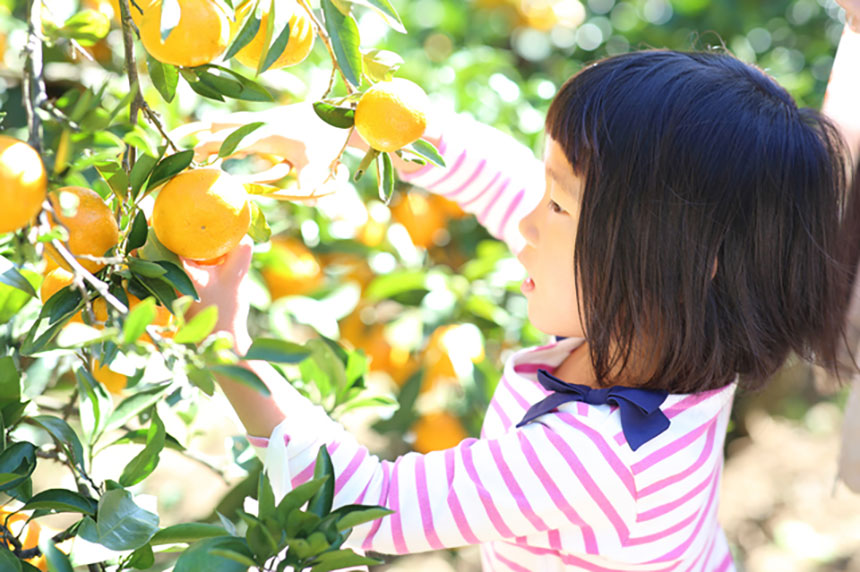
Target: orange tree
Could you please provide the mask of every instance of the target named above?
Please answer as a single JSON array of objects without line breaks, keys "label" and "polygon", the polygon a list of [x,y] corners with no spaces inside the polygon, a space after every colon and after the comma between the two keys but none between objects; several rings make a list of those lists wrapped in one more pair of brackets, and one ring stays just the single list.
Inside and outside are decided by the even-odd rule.
[{"label": "orange tree", "polygon": [[[236,364],[241,359],[267,359],[334,414],[367,405],[393,405],[395,399],[367,389],[365,352],[336,343],[337,332],[311,336],[260,324],[252,346],[243,357],[232,352],[232,341],[212,332],[218,315],[211,308],[187,319],[185,313],[197,295],[181,259],[216,265],[247,233],[260,245],[257,262],[275,301],[330,287],[313,255],[296,236],[295,228],[308,229],[307,210],[279,204],[278,198],[297,198],[296,177],[285,157],[242,157],[237,148],[261,123],[243,124],[227,136],[212,157],[195,157],[193,142],[169,131],[199,118],[190,108],[234,110],[303,98],[295,84],[278,87],[278,80],[327,74],[327,89],[307,110],[352,135],[357,105],[377,86],[406,85],[424,99],[422,88],[405,80],[391,80],[400,60],[394,53],[361,52],[357,17],[372,12],[400,32],[406,32],[389,0],[323,0],[315,7],[305,0],[83,0],[79,5],[37,0],[5,1],[0,5],[4,76],[15,83],[21,102],[5,101],[0,145],[0,295],[0,487],[4,517],[0,522],[0,567],[4,570],[135,569],[224,570],[284,568],[327,570],[377,562],[341,546],[353,527],[389,512],[369,505],[332,508],[334,477],[326,449],[319,451],[314,479],[276,500],[258,461],[246,459],[247,442],[236,445],[233,465],[246,475],[217,506],[220,521],[162,524],[158,508],[142,501],[138,494],[168,448],[207,463],[169,431],[175,421],[194,425],[194,411],[215,392],[214,374],[227,375],[266,393],[262,380]],[[431,145],[421,140],[424,110],[411,105],[413,125],[407,137],[368,152],[363,169],[376,162],[378,193],[387,202],[395,186],[389,153],[406,153],[417,161],[441,161]],[[94,470],[98,459],[117,445],[137,444],[134,456],[107,476]],[[241,174],[261,161],[280,174],[272,184],[249,183]],[[38,464],[67,474],[60,486],[43,487],[34,477]],[[358,124],[385,134],[385,101]],[[62,529],[47,533],[42,518],[64,514]],[[289,237],[270,243],[270,220]],[[59,82],[50,68],[62,64],[73,73]],[[232,498],[254,497],[257,508],[244,510]],[[7,38],[20,39],[17,52],[10,53]],[[265,301],[256,318],[276,311]],[[342,153],[329,157],[334,175]],[[305,66],[295,77],[282,69]],[[403,109],[396,97],[388,109]]]},{"label": "orange tree", "polygon": [[[215,401],[214,371],[263,389],[259,381],[237,366],[230,341],[210,333],[216,316],[206,311],[187,321],[183,315],[195,293],[177,254],[212,264],[246,231],[256,242],[251,279],[251,327],[256,340],[247,357],[272,360],[290,382],[337,417],[369,404],[382,454],[443,448],[478,432],[503,359],[515,346],[543,341],[527,322],[516,284],[521,271],[504,248],[453,204],[397,182],[391,168],[391,153],[420,162],[441,160],[422,140],[392,141],[374,118],[389,115],[401,122],[395,131],[422,132],[421,94],[395,74],[539,149],[542,116],[558,84],[585,62],[639,46],[693,47],[725,42],[738,56],[766,67],[802,101],[815,106],[822,94],[839,19],[832,3],[804,0],[722,3],[705,0],[424,0],[417,2],[378,0],[0,0],[0,325],[0,491],[3,510],[0,570],[89,565],[113,569],[239,570],[260,563],[288,544],[293,565],[317,561],[317,570],[349,565],[339,546],[350,525],[384,513],[365,507],[347,519],[327,505],[331,480],[323,452],[316,481],[276,504],[245,441],[238,437],[220,465],[203,458],[192,435]],[[272,110],[300,100],[315,104],[306,110],[343,129],[336,151],[356,129],[372,146],[364,157],[332,152],[332,186],[312,190],[281,155],[246,151],[268,126],[259,120],[232,122],[208,153],[189,124],[217,122],[221,112]],[[230,473],[231,490],[205,507],[211,516],[198,523],[144,499],[168,450],[208,464],[203,470]],[[196,225],[220,229],[198,235],[171,218],[179,209],[201,215]],[[130,462],[97,475],[98,460],[131,446]],[[365,177],[344,183],[337,175],[340,161]],[[65,474],[49,487],[37,475],[45,468]],[[300,530],[285,526],[291,517],[316,523]],[[701,30],[718,30],[723,37],[694,36]],[[258,508],[242,507],[245,496],[256,497]]]}]

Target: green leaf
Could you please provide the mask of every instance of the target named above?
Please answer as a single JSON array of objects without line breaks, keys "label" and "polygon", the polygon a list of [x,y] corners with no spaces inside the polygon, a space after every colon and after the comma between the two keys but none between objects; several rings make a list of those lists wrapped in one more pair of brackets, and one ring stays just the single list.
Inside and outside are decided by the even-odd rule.
[{"label": "green leaf", "polygon": [[[24,291],[5,284],[0,284],[0,324],[5,324],[15,317],[18,313],[32,298],[30,294]],[[27,269],[22,269],[20,272],[29,282],[35,288],[39,286],[42,278],[37,272]]]},{"label": "green leaf", "polygon": [[271,484],[265,472],[261,472],[259,476],[257,493],[258,509],[258,518],[263,519],[274,516],[276,509],[274,494]]},{"label": "green leaf", "polygon": [[131,186],[131,195],[133,199],[136,199],[139,193],[150,174],[153,168],[157,163],[159,158],[146,154],[138,156],[134,165],[131,170],[129,177],[129,181]]},{"label": "green leaf", "polygon": [[147,570],[154,566],[155,562],[154,554],[150,543],[147,543],[134,551],[131,556],[126,566],[142,570]]},{"label": "green leaf", "polygon": [[76,377],[80,397],[79,406],[82,427],[87,442],[91,444],[96,440],[103,430],[111,410],[112,404],[111,400],[102,384],[95,380],[86,368],[77,368]]},{"label": "green leaf", "polygon": [[262,30],[262,48],[258,57],[257,66],[255,72],[258,76],[263,71],[262,67],[266,58],[271,45],[274,34],[276,23],[276,17],[282,21],[280,11],[276,11],[276,0],[258,0],[257,12],[262,17],[265,4],[268,4],[268,10],[265,10],[268,14],[266,26],[265,30]]},{"label": "green leaf", "polygon": [[96,501],[90,498],[85,497],[79,493],[64,489],[56,488],[58,489],[48,489],[40,492],[35,495],[24,505],[23,510],[49,510],[55,512],[75,512],[92,516],[96,516],[97,506]]},{"label": "green leaf", "polygon": [[[137,429],[126,432],[126,434],[112,442],[109,446],[132,443],[145,444],[147,439],[148,429]],[[184,446],[174,437],[169,434],[165,434],[165,447],[169,449],[181,452],[186,450]]]},{"label": "green leaf", "polygon": [[270,392],[262,380],[253,372],[239,365],[227,364],[214,365],[209,368],[213,373],[227,376],[251,388],[256,390],[264,396],[269,396]]},{"label": "green leaf", "polygon": [[160,25],[160,33],[162,42],[166,41],[174,28],[178,25],[181,17],[181,10],[179,0],[164,0],[161,2]]},{"label": "green leaf", "polygon": [[422,270],[406,269],[375,277],[368,285],[364,294],[367,300],[372,301],[378,301],[384,299],[388,299],[405,292],[427,290],[426,282],[427,278],[426,272]]},{"label": "green leaf", "polygon": [[70,286],[62,289],[50,298],[43,306],[38,317],[25,338],[20,350],[22,355],[31,356],[44,350],[65,324],[82,306],[82,296],[78,288]]},{"label": "green leaf", "polygon": [[204,571],[223,572],[247,572],[249,566],[226,556],[223,551],[241,554],[249,558],[253,556],[244,538],[229,536],[224,536],[213,538],[207,538],[193,544],[181,554],[174,567],[174,572],[200,572]]},{"label": "green leaf", "polygon": [[225,53],[223,57],[225,61],[230,59],[250,43],[259,31],[261,21],[259,13],[260,9],[250,10],[250,11],[241,29]]},{"label": "green leaf", "polygon": [[242,139],[265,124],[265,122],[254,122],[249,124],[241,126],[229,134],[222,143],[219,149],[218,156],[223,158],[232,155],[235,150],[238,146]]},{"label": "green leaf", "polygon": [[331,510],[334,495],[335,485],[334,470],[332,462],[325,445],[321,445],[316,460],[314,470],[314,479],[327,478],[320,489],[309,502],[308,510],[318,516],[323,517],[329,514]]},{"label": "green leaf", "polygon": [[325,21],[325,28],[329,35],[336,59],[345,78],[353,87],[359,86],[362,70],[362,56],[359,48],[360,40],[358,27],[353,15],[345,15],[336,8],[331,0],[321,0],[321,6]]},{"label": "green leaf", "polygon": [[[158,239],[153,229],[149,227],[147,238],[145,245],[139,251],[139,258],[155,262],[166,261],[170,262],[177,266],[182,266],[178,256],[165,247]],[[168,270],[168,277],[170,275]]]},{"label": "green leaf", "polygon": [[21,561],[4,545],[0,545],[0,569],[6,572],[22,572],[22,568]]},{"label": "green leaf", "polygon": [[184,543],[188,544],[208,538],[228,536],[228,532],[222,527],[217,525],[204,523],[181,523],[159,530],[152,538],[149,543],[154,546],[178,543]]},{"label": "green leaf", "polygon": [[123,489],[113,489],[104,493],[99,501],[96,521],[89,517],[84,517],[77,534],[86,540],[99,544],[116,551],[134,550],[146,544],[158,530],[159,516],[141,508],[135,503],[130,493]]},{"label": "green leaf", "polygon": [[183,326],[178,331],[174,337],[174,342],[182,344],[196,344],[202,341],[213,331],[218,319],[218,306],[212,305],[202,310]]},{"label": "green leaf", "polygon": [[[269,14],[269,21],[274,22],[273,31],[274,39],[270,45],[265,57],[261,59],[257,72],[259,74],[269,69],[283,53],[287,46],[290,35],[290,11],[286,10],[274,11],[275,4],[273,1],[272,8]],[[274,30],[278,30],[277,34],[274,34]]]},{"label": "green leaf", "polygon": [[394,52],[386,50],[374,49],[363,53],[363,57],[364,73],[371,81],[376,82],[390,80],[403,63],[403,58],[398,54]]},{"label": "green leaf", "polygon": [[157,278],[152,278],[136,275],[135,276],[136,281],[148,292],[158,300],[161,304],[167,308],[172,308],[173,303],[178,297],[172,285],[161,277]]},{"label": "green leaf", "polygon": [[194,154],[194,150],[185,150],[163,158],[158,163],[153,169],[149,180],[148,189],[153,189],[183,171],[191,164]]},{"label": "green leaf", "polygon": [[73,14],[63,25],[58,32],[64,37],[74,39],[85,46],[91,46],[100,40],[106,37],[110,30],[110,19],[105,15],[95,10],[90,9],[86,9]]},{"label": "green leaf", "polygon": [[133,221],[131,230],[129,234],[126,249],[127,254],[138,248],[139,248],[145,244],[148,232],[148,227],[145,213],[141,210],[138,210]]},{"label": "green leaf", "polygon": [[381,160],[376,163],[379,169],[378,178],[378,187],[379,197],[382,202],[387,205],[392,197],[394,190],[394,171],[389,153],[380,153]]},{"label": "green leaf", "polygon": [[255,201],[249,201],[252,221],[248,231],[249,236],[256,242],[259,243],[265,242],[270,239],[272,232],[270,227],[261,208],[259,206]]},{"label": "green leaf", "polygon": [[311,355],[311,351],[305,347],[295,343],[272,338],[255,338],[243,359],[248,360],[261,360],[271,362],[292,364],[299,363]]},{"label": "green leaf", "polygon": [[20,401],[21,394],[20,373],[19,373],[14,360],[10,355],[5,357],[0,357],[0,404],[15,403]]},{"label": "green leaf", "polygon": [[16,442],[0,453],[0,490],[5,491],[19,485],[29,478],[36,466],[36,461],[35,456],[36,448],[32,443],[26,442]]},{"label": "green leaf", "polygon": [[155,318],[157,313],[156,308],[156,301],[152,296],[141,301],[134,309],[130,311],[123,325],[123,341],[127,344],[131,344],[137,341],[146,331],[146,327],[150,325]]},{"label": "green leaf", "polygon": [[165,444],[165,429],[163,423],[158,415],[156,407],[153,406],[150,424],[147,434],[145,448],[126,465],[119,479],[119,483],[126,488],[138,483],[150,475],[159,463],[160,454]]},{"label": "green leaf", "polygon": [[381,564],[380,560],[358,555],[352,549],[343,549],[335,551],[326,552],[318,556],[312,563],[310,572],[330,572],[330,571],[366,565]]},{"label": "green leaf", "polygon": [[313,103],[313,109],[320,118],[327,123],[335,127],[342,128],[351,128],[354,124],[354,118],[355,112],[354,108],[348,107],[339,107],[320,101]]},{"label": "green leaf", "polygon": [[115,409],[111,415],[106,425],[105,431],[110,431],[120,427],[133,417],[137,415],[162,399],[164,395],[170,388],[172,384],[167,383],[144,390],[138,392],[121,402]]},{"label": "green leaf", "polygon": [[300,371],[303,379],[313,382],[321,395],[326,396],[333,394],[346,385],[346,375],[345,366],[333,348],[323,341],[318,339],[312,339],[306,344],[311,353],[311,359],[305,360],[300,363]]},{"label": "green leaf", "polygon": [[22,291],[32,297],[37,297],[35,290],[31,284],[23,274],[17,269],[13,263],[6,258],[0,255],[0,282],[7,285]]},{"label": "green leaf", "polygon": [[85,473],[84,458],[83,447],[77,434],[66,421],[58,417],[47,415],[42,415],[26,418],[31,422],[37,425],[47,431],[55,441],[64,451],[73,463],[78,467],[80,471]]},{"label": "green leaf", "polygon": [[146,61],[149,74],[154,86],[165,101],[169,103],[173,101],[178,83],[179,73],[178,69],[172,65],[163,63],[157,60],[147,53],[146,56]]},{"label": "green leaf", "polygon": [[[273,101],[271,94],[261,85],[228,68],[210,64],[195,70],[199,83],[207,87],[220,96],[224,96],[239,100],[269,102]],[[211,72],[217,70],[217,74]]]},{"label": "green leaf", "polygon": [[182,267],[172,262],[165,260],[156,260],[155,262],[165,270],[165,274],[162,278],[166,280],[183,295],[190,296],[196,300],[199,300],[199,296],[192,282]]},{"label": "green leaf", "polygon": [[192,368],[187,373],[189,381],[196,387],[203,391],[206,395],[210,396],[214,395],[215,389],[215,379],[211,372],[206,369]]},{"label": "green leaf", "polygon": [[353,528],[361,524],[375,520],[394,513],[395,511],[382,507],[370,507],[362,505],[347,505],[338,508],[333,514],[337,514],[336,523],[336,529],[340,532]]},{"label": "green leaf", "polygon": [[48,572],[73,572],[73,568],[68,556],[58,549],[53,541],[49,538],[46,538],[39,542],[39,546],[46,559]]},{"label": "green leaf", "polygon": [[403,24],[398,14],[388,0],[340,0],[342,1],[366,6],[371,8],[381,15],[391,28],[400,33],[407,33],[406,29]]},{"label": "green leaf", "polygon": [[441,155],[433,144],[423,139],[418,139],[409,146],[407,146],[407,149],[412,151],[436,165],[441,167],[445,167],[445,162]]},{"label": "green leaf", "polygon": [[291,513],[301,507],[311,499],[322,487],[329,478],[323,478],[321,479],[314,479],[296,487],[283,497],[276,507],[276,511],[279,522],[284,524]]},{"label": "green leaf", "polygon": [[180,73],[187,82],[193,91],[204,97],[222,102],[225,100],[218,90],[212,88],[201,81],[196,71],[185,68],[180,68]]},{"label": "green leaf", "polygon": [[128,260],[129,268],[133,274],[149,278],[159,278],[166,274],[166,270],[154,262],[147,261],[136,257],[132,257]]}]

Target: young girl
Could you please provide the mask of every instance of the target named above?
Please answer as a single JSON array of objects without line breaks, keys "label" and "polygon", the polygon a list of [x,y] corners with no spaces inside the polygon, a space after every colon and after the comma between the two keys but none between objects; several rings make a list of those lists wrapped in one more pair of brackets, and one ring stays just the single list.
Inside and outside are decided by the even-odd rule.
[{"label": "young girl", "polygon": [[[403,179],[455,200],[516,251],[529,276],[522,284],[531,323],[558,341],[518,352],[507,362],[478,439],[467,439],[452,449],[382,461],[289,386],[265,362],[245,364],[271,385],[277,398],[267,398],[226,379],[220,383],[262,455],[276,491],[281,494],[312,477],[317,448],[327,446],[336,473],[335,506],[354,503],[385,505],[395,513],[354,529],[349,543],[367,550],[400,554],[480,543],[485,570],[722,571],[734,569],[728,545],[716,519],[724,437],[736,386],[760,387],[791,353],[833,365],[852,267],[840,245],[841,208],[847,203],[843,149],[837,130],[817,112],[798,108],[787,93],[764,73],[725,54],[648,51],[612,57],[586,67],[561,88],[547,113],[544,161],[540,167],[527,150],[492,129],[459,118],[440,127],[437,140],[449,168],[401,169]],[[240,353],[248,347],[247,302],[238,288],[250,262],[250,246],[245,242],[218,268],[186,267],[197,282],[202,306],[219,306],[219,328],[234,334]]]}]

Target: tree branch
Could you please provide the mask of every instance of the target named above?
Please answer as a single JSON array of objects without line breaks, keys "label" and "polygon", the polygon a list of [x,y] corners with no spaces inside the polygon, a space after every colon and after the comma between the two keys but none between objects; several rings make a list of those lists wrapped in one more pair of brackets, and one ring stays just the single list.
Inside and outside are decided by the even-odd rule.
[{"label": "tree branch", "polygon": [[[355,91],[345,76],[336,59],[330,39],[322,23],[315,16],[307,0],[298,0],[299,3],[307,13],[317,29],[317,34],[323,42],[329,53],[334,69],[336,69],[343,79],[347,92],[350,94]],[[334,81],[334,72],[333,72],[327,89],[322,98],[327,97],[333,87]]]},{"label": "tree branch", "polygon": [[[129,87],[134,93],[129,109],[129,116],[131,125],[136,125],[139,111],[146,105],[139,86],[139,80],[134,49],[134,35],[140,35],[131,16],[129,0],[119,0],[123,38],[125,60],[127,71]],[[135,161],[135,149],[128,145],[123,161],[123,168],[129,173]]]},{"label": "tree branch", "polygon": [[41,0],[28,0],[27,4],[28,12],[28,38],[25,53],[23,103],[26,111],[28,130],[28,143],[41,155],[43,151],[42,146],[42,138],[43,134],[41,120],[37,112],[38,108],[47,100],[46,90],[43,75],[43,63],[42,42],[39,36],[42,29],[41,11],[42,7]]}]

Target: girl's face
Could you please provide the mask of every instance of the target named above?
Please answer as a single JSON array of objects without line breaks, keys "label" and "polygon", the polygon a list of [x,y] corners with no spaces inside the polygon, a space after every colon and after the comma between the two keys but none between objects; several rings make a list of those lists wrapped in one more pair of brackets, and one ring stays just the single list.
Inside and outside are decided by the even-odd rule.
[{"label": "girl's face", "polygon": [[528,276],[521,286],[527,299],[529,320],[538,329],[548,335],[571,337],[584,337],[584,331],[577,303],[578,290],[574,270],[574,248],[580,211],[583,182],[574,172],[560,145],[548,136],[544,156],[546,178],[546,191],[539,205],[520,222],[519,228],[526,241],[526,245],[517,257],[526,269]]}]

